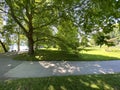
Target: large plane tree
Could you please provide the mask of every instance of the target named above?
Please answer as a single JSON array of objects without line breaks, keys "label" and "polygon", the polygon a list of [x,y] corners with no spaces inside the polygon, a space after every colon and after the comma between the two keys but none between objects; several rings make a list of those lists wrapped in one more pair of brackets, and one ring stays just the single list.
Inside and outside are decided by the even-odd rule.
[{"label": "large plane tree", "polygon": [[[64,16],[66,12],[64,11],[71,5],[75,3],[75,1],[70,0],[66,1],[62,0],[63,1],[53,0],[18,0],[5,0],[5,5],[6,3],[8,7],[8,11],[7,14],[11,16],[15,22],[19,25],[22,31],[27,38],[28,39],[29,55],[33,55],[34,53],[34,45],[36,42],[37,41],[41,40],[41,38],[39,39],[40,36],[45,37],[45,35],[49,38],[53,38],[59,41],[61,41],[62,44],[64,40],[63,40],[58,37],[54,37],[50,35],[48,35],[48,31],[52,26],[56,26],[60,20],[60,18],[67,17],[65,16]],[[46,29],[46,33],[45,31]]]},{"label": "large plane tree", "polygon": [[[19,25],[22,31],[27,38],[28,39],[29,55],[33,55],[34,53],[34,47],[35,43],[41,40],[46,41],[50,40],[52,42],[56,42],[59,44],[57,45],[63,46],[63,44],[66,44],[67,46],[71,46],[76,49],[76,47],[74,46],[79,46],[77,37],[81,38],[81,36],[84,36],[94,31],[99,31],[99,30],[101,26],[104,30],[104,26],[106,28],[104,32],[106,33],[106,29],[108,34],[110,30],[111,32],[110,26],[113,24],[112,21],[114,18],[118,18],[120,16],[114,12],[119,12],[119,1],[115,0],[106,1],[92,0],[18,0],[5,0],[5,5],[6,3],[8,7],[8,11],[7,14],[11,16],[15,22]],[[57,28],[56,31],[58,30],[58,34],[54,35],[52,35],[53,27]],[[69,38],[72,38],[72,40],[68,42],[67,41],[71,39]],[[73,30],[76,33],[72,33]],[[70,36],[74,36],[74,38],[73,38]],[[69,33],[68,35],[67,33],[68,31]],[[73,43],[74,45],[70,45]],[[71,29],[72,31],[69,32]],[[74,43],[78,42],[77,43],[77,44]],[[106,21],[109,20],[108,22]],[[72,35],[75,34],[77,35]],[[82,34],[83,34],[85,35],[81,35]]]}]

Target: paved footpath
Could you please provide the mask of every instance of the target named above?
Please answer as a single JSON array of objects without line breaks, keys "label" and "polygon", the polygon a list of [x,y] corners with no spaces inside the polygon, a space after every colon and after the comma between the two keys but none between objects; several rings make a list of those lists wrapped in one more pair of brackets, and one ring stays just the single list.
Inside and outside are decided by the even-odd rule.
[{"label": "paved footpath", "polygon": [[[6,73],[17,66],[18,65],[24,62],[20,61],[16,61],[11,59],[11,54],[5,53],[7,54],[0,54],[0,80],[3,79],[8,78],[3,75]],[[13,53],[12,54],[13,56]]]},{"label": "paved footpath", "polygon": [[34,62],[30,61],[15,61],[7,57],[3,57],[1,58],[0,56],[0,77],[3,78],[20,78],[37,77],[43,77],[54,76],[58,76],[75,75],[92,74],[99,74],[116,73],[120,73],[120,60],[108,61],[38,61]]}]

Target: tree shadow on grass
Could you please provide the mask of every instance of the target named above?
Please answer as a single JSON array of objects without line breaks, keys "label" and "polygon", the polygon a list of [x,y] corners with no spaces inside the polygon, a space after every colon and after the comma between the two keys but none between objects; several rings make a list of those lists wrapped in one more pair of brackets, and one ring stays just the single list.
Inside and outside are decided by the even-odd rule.
[{"label": "tree shadow on grass", "polygon": [[[113,75],[115,76],[111,75],[105,75],[107,76],[103,75],[87,75],[83,76],[78,76],[72,77],[74,76],[70,77],[67,77],[63,79],[62,77],[57,78],[57,80],[54,80],[55,79],[51,80],[50,81],[50,85],[49,83],[48,88],[53,88],[53,90],[119,90],[120,88],[119,84],[120,82],[120,81],[117,80],[120,78],[120,76],[118,75]],[[54,81],[52,80],[56,81],[56,83],[52,83],[52,81]]]},{"label": "tree shadow on grass", "polygon": [[[120,58],[108,56],[99,55],[89,54],[82,54],[84,53],[77,54],[71,53],[64,51],[57,51],[45,50],[41,50],[36,54],[40,57],[42,58],[38,58],[39,60],[52,61],[62,61],[60,60],[67,61],[81,61],[85,60],[86,62],[86,60],[90,61],[88,60],[93,61],[91,60],[96,61],[99,60],[97,61],[101,60],[99,61],[103,60],[101,61],[108,60],[120,60]],[[87,51],[96,50],[94,49],[87,49]]]},{"label": "tree shadow on grass", "polygon": [[[53,85],[50,81],[51,84],[49,86],[48,84],[48,87],[53,86],[51,87],[55,89],[53,90],[119,90],[120,88],[118,78],[119,80],[120,76],[116,75],[112,76],[114,75],[107,75],[106,78],[104,74],[104,76],[100,75],[92,75],[94,76],[90,75],[86,75],[84,76],[79,76],[71,77],[67,77],[63,79],[61,78],[56,78],[59,80],[56,80],[56,84],[54,83]],[[62,82],[59,82],[60,81]]]},{"label": "tree shadow on grass", "polygon": [[98,55],[90,54],[81,54],[77,55],[79,54],[75,54],[61,53],[42,53],[38,55],[38,58],[36,58],[37,60],[42,61],[97,61],[112,60],[120,60],[120,58],[109,56]]},{"label": "tree shadow on grass", "polygon": [[32,55],[32,57],[27,54],[28,53],[23,53],[15,56],[14,58],[17,60],[21,60],[34,61],[97,61],[112,60],[120,60],[120,58],[114,57],[105,56],[101,55],[87,54],[82,54],[84,53],[77,54],[71,53],[64,51],[58,51],[44,50],[39,50],[41,51],[37,51],[33,57]]},{"label": "tree shadow on grass", "polygon": [[4,82],[4,86],[3,83],[3,82],[1,83],[0,81],[0,89],[3,90],[9,90],[10,88],[14,90],[18,89],[21,90],[120,90],[120,86],[119,85],[120,81],[120,77],[119,73],[118,75],[114,75],[110,74],[112,75],[90,75],[74,76],[57,77],[38,78],[36,78],[22,79],[10,81],[10,80]]}]

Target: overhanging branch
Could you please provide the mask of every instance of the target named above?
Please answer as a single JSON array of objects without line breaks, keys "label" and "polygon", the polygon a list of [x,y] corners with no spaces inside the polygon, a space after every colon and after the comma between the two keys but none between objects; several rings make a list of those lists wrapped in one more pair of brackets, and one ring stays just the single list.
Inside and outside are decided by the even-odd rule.
[{"label": "overhanging branch", "polygon": [[10,0],[8,4],[8,2],[6,2],[10,9],[9,9],[11,13],[8,14],[12,16],[12,17],[15,21],[23,30],[26,35],[27,35],[27,30],[26,29],[17,18],[17,16],[15,16],[14,10],[12,4],[12,2]]}]

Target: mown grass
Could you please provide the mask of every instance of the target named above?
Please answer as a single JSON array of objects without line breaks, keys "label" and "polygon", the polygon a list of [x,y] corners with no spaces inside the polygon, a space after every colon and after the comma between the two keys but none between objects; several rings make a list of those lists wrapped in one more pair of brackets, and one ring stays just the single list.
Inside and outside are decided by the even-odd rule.
[{"label": "mown grass", "polygon": [[0,90],[120,90],[120,74],[107,74],[105,75],[89,75],[73,76],[69,76],[55,77],[39,78],[32,78],[22,79],[12,80],[0,81]]},{"label": "mown grass", "polygon": [[99,60],[101,61],[102,60],[120,60],[120,48],[112,47],[109,48],[109,49],[105,47],[102,48],[98,47],[88,47],[87,49],[86,47],[84,51],[81,51],[81,55],[83,60],[96,60],[94,61]]},{"label": "mown grass", "polygon": [[99,61],[108,60],[120,60],[120,50],[116,49],[112,49],[112,51],[106,51],[105,48],[93,47],[88,47],[81,51],[80,52],[79,54],[75,54],[64,51],[50,50],[42,50],[36,51],[35,55],[31,57],[26,53],[17,55],[15,58],[15,59],[20,60],[39,61],[45,60],[46,61],[96,61],[101,60]]}]

